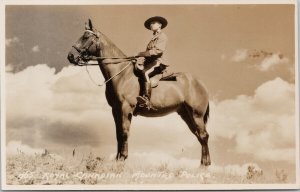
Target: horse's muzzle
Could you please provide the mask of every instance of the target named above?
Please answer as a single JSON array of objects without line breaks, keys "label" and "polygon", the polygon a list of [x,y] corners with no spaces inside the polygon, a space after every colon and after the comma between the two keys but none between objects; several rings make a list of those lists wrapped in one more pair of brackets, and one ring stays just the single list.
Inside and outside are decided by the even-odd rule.
[{"label": "horse's muzzle", "polygon": [[67,57],[67,58],[71,64],[72,63],[75,64],[75,58],[73,54],[71,53],[69,53]]},{"label": "horse's muzzle", "polygon": [[71,64],[78,65],[78,64],[80,60],[79,56],[73,56],[75,55],[71,52],[70,52],[67,57],[67,58]]}]

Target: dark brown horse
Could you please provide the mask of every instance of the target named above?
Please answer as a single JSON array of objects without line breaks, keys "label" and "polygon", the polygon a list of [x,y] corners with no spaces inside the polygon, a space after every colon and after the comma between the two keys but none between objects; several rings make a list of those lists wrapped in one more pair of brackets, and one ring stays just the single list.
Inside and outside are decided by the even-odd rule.
[{"label": "dark brown horse", "polygon": [[163,116],[176,111],[186,123],[191,131],[198,139],[202,146],[202,151],[201,164],[206,166],[211,164],[208,145],[208,141],[209,135],[206,130],[206,125],[209,115],[209,100],[207,91],[203,85],[195,78],[189,74],[183,73],[178,73],[176,77],[176,81],[161,81],[158,87],[154,88],[152,92],[151,102],[154,109],[137,109],[137,102],[136,98],[139,94],[140,88],[139,80],[135,73],[135,68],[131,58],[125,55],[103,34],[94,28],[90,20],[83,35],[72,48],[68,55],[69,62],[76,65],[88,65],[88,61],[96,58],[105,79],[109,80],[106,84],[106,98],[109,104],[112,108],[112,112],[116,127],[116,133],[118,144],[116,159],[126,160],[128,153],[128,140],[131,122],[133,114],[137,112],[138,116],[153,117]]}]

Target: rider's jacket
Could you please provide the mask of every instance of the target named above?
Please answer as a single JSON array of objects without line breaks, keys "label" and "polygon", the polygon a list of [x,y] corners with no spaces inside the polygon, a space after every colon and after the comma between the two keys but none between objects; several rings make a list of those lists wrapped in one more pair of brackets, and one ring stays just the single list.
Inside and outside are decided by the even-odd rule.
[{"label": "rider's jacket", "polygon": [[155,60],[160,62],[160,63],[164,62],[163,55],[164,51],[166,50],[167,38],[166,34],[161,31],[155,34],[154,35],[148,44],[146,50],[152,58],[155,58]]}]

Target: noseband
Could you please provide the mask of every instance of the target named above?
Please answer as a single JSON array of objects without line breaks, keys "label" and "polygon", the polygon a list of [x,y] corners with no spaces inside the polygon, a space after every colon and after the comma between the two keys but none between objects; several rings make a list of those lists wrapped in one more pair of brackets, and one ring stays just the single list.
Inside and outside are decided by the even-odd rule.
[{"label": "noseband", "polygon": [[95,56],[99,56],[100,50],[100,46],[99,35],[94,32],[90,30],[85,30],[85,32],[88,32],[94,36],[87,46],[83,48],[81,48],[81,49],[73,45],[72,47],[79,53],[79,56],[77,57],[80,61],[84,61],[85,63],[93,58],[93,56],[89,56],[88,53],[88,51],[93,44],[95,43],[96,45],[96,51],[97,55]]}]

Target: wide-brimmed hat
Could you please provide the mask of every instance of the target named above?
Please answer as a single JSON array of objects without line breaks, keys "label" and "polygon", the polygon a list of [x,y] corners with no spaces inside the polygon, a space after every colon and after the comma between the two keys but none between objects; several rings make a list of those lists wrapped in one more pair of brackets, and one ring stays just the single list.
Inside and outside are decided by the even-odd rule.
[{"label": "wide-brimmed hat", "polygon": [[165,28],[167,26],[168,22],[166,19],[160,16],[155,16],[150,18],[145,21],[144,25],[147,29],[151,30],[150,26],[152,21],[157,21],[162,24],[161,29]]}]

